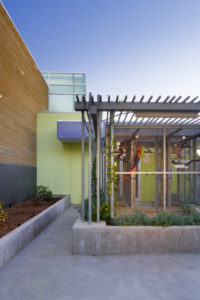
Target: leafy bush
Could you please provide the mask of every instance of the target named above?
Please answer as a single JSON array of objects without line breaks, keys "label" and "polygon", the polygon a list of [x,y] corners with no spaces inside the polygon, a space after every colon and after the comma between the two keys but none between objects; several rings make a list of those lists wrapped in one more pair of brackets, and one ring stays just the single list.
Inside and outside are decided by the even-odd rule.
[{"label": "leafy bush", "polygon": [[50,200],[52,196],[52,194],[51,190],[47,187],[40,185],[33,188],[33,196],[38,200],[42,200],[40,201],[46,200]]},{"label": "leafy bush", "polygon": [[114,225],[121,226],[137,226],[141,225],[148,226],[164,226],[162,227],[171,226],[175,226],[196,225],[200,225],[200,214],[196,213],[189,215],[184,216],[184,215],[175,214],[162,212],[159,213],[155,216],[151,217],[146,215],[139,211],[135,211],[137,212],[132,215],[124,217],[118,217],[114,218]]},{"label": "leafy bush", "polygon": [[190,215],[191,213],[191,205],[187,204],[185,204],[184,207],[184,211],[186,215]]},{"label": "leafy bush", "polygon": [[[106,202],[105,196],[103,192],[100,192],[100,220],[106,221],[106,224],[110,224],[111,220],[110,215],[110,204]],[[92,221],[96,222],[97,218],[97,212],[96,199],[96,195],[93,195],[92,198]],[[84,211],[85,215],[85,219],[87,222],[88,218],[88,197],[85,201]]]},{"label": "leafy bush", "polygon": [[3,203],[4,202],[0,201],[0,224],[5,223],[5,222],[7,218],[8,214],[3,208]]}]

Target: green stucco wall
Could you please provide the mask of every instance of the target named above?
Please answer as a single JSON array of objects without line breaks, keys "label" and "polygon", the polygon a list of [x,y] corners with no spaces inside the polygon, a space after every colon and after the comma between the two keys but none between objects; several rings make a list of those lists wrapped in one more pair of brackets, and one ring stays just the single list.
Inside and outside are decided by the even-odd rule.
[{"label": "green stucco wall", "polygon": [[[155,176],[153,175],[141,175],[141,201],[149,202],[150,201],[154,201],[155,199]],[[149,171],[147,172],[155,171],[155,157],[154,148],[152,148],[148,147],[152,150],[153,153],[149,153],[145,155],[144,153],[142,154],[141,161],[141,172]],[[145,160],[146,158],[146,162]]]},{"label": "green stucco wall", "polygon": [[[81,115],[78,113],[51,113],[39,112],[37,115],[37,185],[41,185],[48,186],[54,194],[71,194],[71,198],[72,204],[81,204],[81,143],[62,143],[57,138],[57,120],[72,120],[76,121],[81,120]],[[85,163],[86,173],[85,171],[86,193],[87,191],[88,169],[87,170],[88,160],[87,146],[86,148]]]}]

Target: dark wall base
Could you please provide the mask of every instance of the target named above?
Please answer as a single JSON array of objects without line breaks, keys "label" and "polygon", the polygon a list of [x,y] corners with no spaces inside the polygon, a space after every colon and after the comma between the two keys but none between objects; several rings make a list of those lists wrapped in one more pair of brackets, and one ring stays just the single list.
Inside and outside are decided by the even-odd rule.
[{"label": "dark wall base", "polygon": [[4,205],[7,206],[23,201],[31,197],[32,197],[32,190],[33,188],[36,184],[36,167],[33,167],[20,165],[0,164],[0,201],[4,201]]}]

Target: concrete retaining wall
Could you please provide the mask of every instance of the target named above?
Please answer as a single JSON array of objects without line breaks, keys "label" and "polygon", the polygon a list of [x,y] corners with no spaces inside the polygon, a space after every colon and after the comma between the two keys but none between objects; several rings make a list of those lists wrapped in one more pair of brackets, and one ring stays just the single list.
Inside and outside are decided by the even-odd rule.
[{"label": "concrete retaining wall", "polygon": [[134,254],[143,254],[166,253],[200,253],[200,226],[174,226],[163,228],[164,227],[142,226],[107,226],[103,221],[99,224],[94,223],[90,225],[85,222],[83,223],[79,220],[77,220],[73,227],[73,254],[90,255],[101,255]]},{"label": "concrete retaining wall", "polygon": [[66,195],[66,196],[56,203],[40,213],[11,232],[5,236],[0,239],[0,268],[2,267],[29,243],[40,233],[51,223],[61,214],[68,208],[70,207],[70,195]]}]

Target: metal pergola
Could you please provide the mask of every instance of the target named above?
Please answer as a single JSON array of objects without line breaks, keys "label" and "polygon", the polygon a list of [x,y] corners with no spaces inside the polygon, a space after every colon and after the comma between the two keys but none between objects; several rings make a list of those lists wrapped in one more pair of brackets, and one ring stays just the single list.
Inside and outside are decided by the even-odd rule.
[{"label": "metal pergola", "polygon": [[[173,173],[166,170],[166,138],[181,131],[188,130],[192,133],[191,138],[195,139],[200,136],[200,101],[199,97],[189,97],[184,98],[180,96],[168,96],[164,98],[160,96],[156,98],[152,96],[148,97],[143,96],[139,98],[135,96],[130,99],[126,96],[121,101],[118,95],[113,101],[109,95],[105,100],[102,96],[98,95],[96,101],[90,92],[88,99],[83,95],[81,99],[76,95],[75,110],[82,113],[82,181],[81,185],[82,189],[81,197],[82,205],[82,220],[84,220],[85,181],[85,143],[84,128],[86,125],[88,132],[88,153],[89,157],[88,170],[88,219],[90,224],[92,221],[92,201],[91,188],[92,180],[91,176],[92,166],[92,156],[96,155],[96,175],[97,181],[96,185],[97,199],[97,222],[100,221],[99,209],[100,205],[100,189],[103,185],[103,174],[101,166],[102,137],[101,130],[103,124],[108,125],[110,129],[110,139],[114,139],[114,127],[116,130],[121,128],[135,130],[135,135],[139,129],[163,129],[163,171],[159,172],[134,172],[134,174],[159,174],[163,175],[163,209],[166,210],[166,175]],[[110,203],[111,217],[114,217],[114,181],[111,188]],[[200,174],[196,171],[184,172],[193,175]],[[111,168],[114,163],[114,154],[111,157]],[[130,172],[116,172],[116,174],[130,174]],[[87,115],[88,122],[85,120],[85,112]],[[112,143],[111,145],[111,153],[113,152]]]}]

